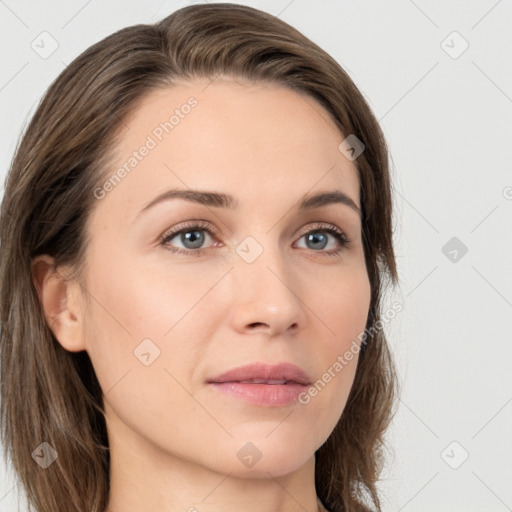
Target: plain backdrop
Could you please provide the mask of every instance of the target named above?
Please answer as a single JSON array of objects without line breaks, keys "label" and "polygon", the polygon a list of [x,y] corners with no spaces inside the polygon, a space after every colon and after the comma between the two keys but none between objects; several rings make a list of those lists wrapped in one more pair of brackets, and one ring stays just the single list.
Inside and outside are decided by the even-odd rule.
[{"label": "plain backdrop", "polygon": [[[404,309],[385,328],[399,367],[402,396],[388,437],[390,452],[379,486],[384,497],[383,512],[406,511],[499,512],[512,509],[512,347],[510,329],[512,314],[512,161],[512,1],[355,1],[257,0],[241,2],[279,16],[321,46],[341,64],[361,90],[381,124],[390,147],[396,209],[395,242],[401,285],[389,294],[387,301],[400,300]],[[194,2],[164,0],[134,1],[77,0],[43,2],[5,0],[0,2],[1,71],[0,76],[1,139],[0,172],[3,184],[21,129],[48,86],[67,64],[90,45],[124,26],[158,21],[176,9]],[[14,492],[18,481],[9,468],[0,467],[0,512],[18,511]]]}]

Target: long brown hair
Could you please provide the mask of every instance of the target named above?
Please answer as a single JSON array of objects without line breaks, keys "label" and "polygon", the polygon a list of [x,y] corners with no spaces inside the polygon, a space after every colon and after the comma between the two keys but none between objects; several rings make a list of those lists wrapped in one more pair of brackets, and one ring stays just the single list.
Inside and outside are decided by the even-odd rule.
[{"label": "long brown hair", "polygon": [[[398,388],[394,365],[383,330],[374,327],[381,317],[381,300],[385,282],[398,283],[392,240],[392,203],[387,146],[382,132],[365,99],[338,63],[304,35],[278,18],[254,8],[224,3],[186,6],[154,24],[141,24],[124,28],[88,48],[69,65],[49,87],[17,147],[6,181],[0,221],[0,349],[1,433],[6,459],[19,477],[29,501],[39,512],[62,511],[103,512],[108,502],[110,457],[101,389],[86,351],[68,352],[57,342],[45,319],[30,270],[31,259],[45,253],[55,258],[55,268],[70,264],[76,268],[75,279],[81,279],[87,238],[87,221],[96,201],[93,190],[105,181],[109,159],[124,121],[145,95],[184,79],[225,75],[281,84],[314,100],[328,112],[344,136],[355,135],[366,147],[355,162],[359,174],[364,252],[372,292],[367,324],[368,335],[361,347],[355,379],[344,412],[329,439],[316,451],[316,487],[319,498],[332,512],[368,510],[365,501],[380,509],[377,483],[385,457],[384,435],[392,416]],[[45,441],[59,454],[56,460],[43,471],[32,454]]]}]

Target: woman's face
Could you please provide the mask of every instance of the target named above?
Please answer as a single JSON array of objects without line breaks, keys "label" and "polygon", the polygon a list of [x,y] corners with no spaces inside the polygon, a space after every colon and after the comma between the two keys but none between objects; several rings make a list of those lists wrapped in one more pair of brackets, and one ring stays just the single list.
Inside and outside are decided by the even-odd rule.
[{"label": "woman's face", "polygon": [[[362,246],[358,175],[354,164],[337,149],[343,138],[326,112],[314,100],[278,86],[220,80],[210,83],[198,79],[150,94],[126,122],[107,184],[94,192],[98,200],[90,216],[85,287],[89,295],[90,312],[84,323],[84,343],[103,390],[111,445],[162,461],[178,458],[223,473],[279,476],[295,470],[311,458],[328,437],[342,414],[355,374],[358,353],[349,361],[342,357],[365,328],[370,301],[370,288]],[[288,363],[298,366],[316,388],[316,394],[292,382],[294,375],[264,374],[264,383],[210,383],[225,372],[254,363],[273,365]],[[302,201],[322,192],[339,192],[346,200],[310,202],[300,209]],[[330,228],[343,232],[350,241],[345,245]],[[172,190],[190,193],[189,199],[170,196]],[[256,374],[250,372],[228,380],[248,380]],[[214,193],[232,200],[224,206]]]}]

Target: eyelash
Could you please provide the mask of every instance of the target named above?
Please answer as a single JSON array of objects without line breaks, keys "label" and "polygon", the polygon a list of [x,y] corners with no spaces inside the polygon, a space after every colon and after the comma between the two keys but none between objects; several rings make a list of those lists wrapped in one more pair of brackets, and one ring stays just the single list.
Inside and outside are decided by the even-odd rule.
[{"label": "eyelash", "polygon": [[[213,238],[217,233],[210,224],[203,221],[195,221],[178,227],[164,233],[160,238],[160,245],[164,246],[166,250],[168,250],[174,253],[183,254],[187,256],[200,256],[209,248],[196,249],[183,249],[165,246],[167,243],[181,233],[192,231],[205,231]],[[330,234],[339,242],[340,247],[336,249],[328,251],[321,250],[317,251],[312,251],[317,253],[332,257],[337,256],[345,248],[349,246],[350,241],[346,234],[334,225],[326,223],[320,223],[300,236],[299,239],[313,232],[322,232]]]}]

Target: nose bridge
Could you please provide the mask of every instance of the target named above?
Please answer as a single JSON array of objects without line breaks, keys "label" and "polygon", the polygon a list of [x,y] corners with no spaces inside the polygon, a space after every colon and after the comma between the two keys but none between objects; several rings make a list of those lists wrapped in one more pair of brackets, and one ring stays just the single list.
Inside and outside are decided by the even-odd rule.
[{"label": "nose bridge", "polygon": [[286,256],[272,236],[266,236],[262,244],[250,235],[241,242],[236,249],[237,255],[234,271],[234,275],[236,283],[236,302],[234,306],[234,319],[237,329],[241,330],[257,326],[263,329],[270,330],[272,334],[301,326],[304,322],[305,316],[302,302],[297,295],[298,283],[293,271],[286,260]]}]

